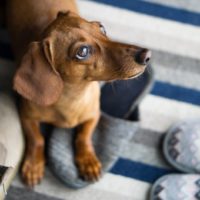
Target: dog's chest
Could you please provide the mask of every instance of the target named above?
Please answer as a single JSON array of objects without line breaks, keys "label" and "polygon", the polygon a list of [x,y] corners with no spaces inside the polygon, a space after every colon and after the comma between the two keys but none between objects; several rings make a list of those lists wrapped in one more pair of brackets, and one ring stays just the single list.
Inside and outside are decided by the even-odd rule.
[{"label": "dog's chest", "polygon": [[99,109],[99,92],[95,90],[94,90],[86,92],[82,95],[75,95],[71,96],[67,95],[63,95],[57,103],[55,109],[55,117],[57,126],[72,127],[74,127],[87,120],[90,119],[95,116]]},{"label": "dog's chest", "polygon": [[65,101],[58,104],[57,105],[55,110],[55,114],[56,124],[62,126],[69,127],[73,127],[83,121],[90,116],[91,108],[90,110],[87,106],[87,102],[84,102],[84,98],[82,101],[73,101],[69,99],[65,99]]},{"label": "dog's chest", "polygon": [[99,85],[97,84],[92,84],[91,87],[82,94],[81,95],[74,91],[72,95],[69,95],[69,93],[63,93],[58,101],[54,104],[50,106],[45,107],[37,105],[28,101],[24,101],[23,104],[23,108],[25,116],[24,117],[32,119],[37,120],[40,122],[44,122],[53,124],[54,125],[59,127],[70,128],[74,127],[86,121],[95,117],[99,112],[99,100],[100,94]]}]

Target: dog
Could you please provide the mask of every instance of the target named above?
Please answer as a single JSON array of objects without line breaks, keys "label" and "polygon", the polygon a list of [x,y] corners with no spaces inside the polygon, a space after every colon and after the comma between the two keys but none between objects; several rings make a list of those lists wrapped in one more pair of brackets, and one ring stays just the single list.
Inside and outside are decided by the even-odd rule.
[{"label": "dog", "polygon": [[10,36],[13,50],[16,60],[17,67],[13,82],[13,87],[21,96],[20,107],[19,112],[23,130],[26,140],[26,147],[24,160],[22,166],[22,177],[24,181],[28,186],[32,187],[37,184],[42,180],[44,174],[45,162],[44,150],[45,142],[40,130],[40,122],[49,123],[58,127],[71,128],[76,127],[77,133],[75,140],[75,152],[74,159],[81,177],[87,181],[97,181],[101,176],[101,164],[95,153],[92,141],[92,135],[100,117],[100,90],[98,81],[112,81],[120,79],[128,79],[136,77],[143,73],[151,57],[151,51],[134,45],[125,44],[113,41],[108,38],[104,27],[100,22],[92,21],[88,21],[79,16],[75,0],[45,0],[37,2],[33,0],[14,0],[6,0],[6,23]]}]

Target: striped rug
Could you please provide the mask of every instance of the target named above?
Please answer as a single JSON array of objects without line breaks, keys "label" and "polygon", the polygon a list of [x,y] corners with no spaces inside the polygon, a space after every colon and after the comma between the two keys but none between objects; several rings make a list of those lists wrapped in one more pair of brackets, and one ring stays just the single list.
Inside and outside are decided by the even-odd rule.
[{"label": "striped rug", "polygon": [[[153,53],[153,57],[152,64],[156,73],[156,79],[155,84],[151,92],[143,101],[140,106],[141,118],[141,127],[137,134],[132,138],[126,147],[125,151],[111,171],[99,182],[87,188],[75,191],[67,188],[61,183],[47,170],[44,179],[40,185],[36,186],[34,190],[30,190],[23,186],[18,176],[15,178],[8,193],[7,200],[36,200],[56,200],[60,199],[71,200],[146,200],[151,186],[158,178],[166,174],[176,172],[166,162],[162,154],[161,143],[163,135],[171,125],[181,119],[194,118],[200,117],[200,14],[200,5],[198,0],[175,0],[171,1],[153,0],[95,0],[91,1],[87,0],[77,0],[82,16],[90,20],[96,20],[100,21],[105,25],[108,35],[114,39],[125,42],[138,44],[152,49]],[[9,51],[7,44],[8,40],[4,31],[0,31],[0,64],[12,66],[11,57],[5,52]]]}]

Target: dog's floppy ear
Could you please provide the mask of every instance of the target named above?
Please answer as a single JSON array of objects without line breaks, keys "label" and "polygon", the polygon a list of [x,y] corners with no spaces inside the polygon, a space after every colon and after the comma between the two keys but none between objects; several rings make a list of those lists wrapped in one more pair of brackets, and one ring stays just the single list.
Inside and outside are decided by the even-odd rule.
[{"label": "dog's floppy ear", "polygon": [[14,80],[14,89],[25,98],[34,102],[40,105],[44,105],[45,106],[50,105],[56,102],[60,96],[63,88],[63,82],[59,74],[56,70],[54,64],[54,57],[53,50],[51,42],[51,39],[47,39],[42,42],[32,42],[29,47],[28,50],[23,57],[20,65],[15,75]]}]

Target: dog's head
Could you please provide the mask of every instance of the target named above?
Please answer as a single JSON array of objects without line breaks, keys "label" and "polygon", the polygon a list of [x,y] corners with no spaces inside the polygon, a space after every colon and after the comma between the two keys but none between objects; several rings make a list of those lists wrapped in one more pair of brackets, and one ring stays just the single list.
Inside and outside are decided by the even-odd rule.
[{"label": "dog's head", "polygon": [[22,61],[15,75],[14,82],[14,89],[18,91],[21,95],[30,100],[41,105],[50,105],[57,101],[62,92],[64,83],[81,83],[84,81],[96,81],[103,80],[107,81],[119,79],[126,79],[135,77],[144,72],[145,68],[149,61],[152,53],[149,50],[134,46],[111,41],[106,35],[105,29],[100,22],[89,22],[75,14],[70,12],[60,12],[57,17],[45,30],[41,41],[31,43],[27,51],[22,59]]}]

